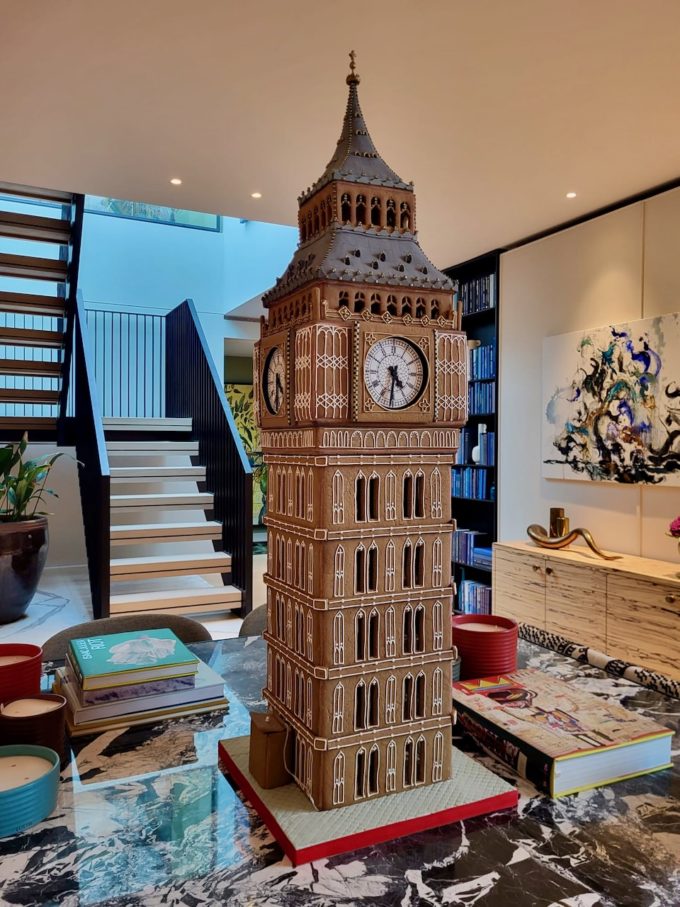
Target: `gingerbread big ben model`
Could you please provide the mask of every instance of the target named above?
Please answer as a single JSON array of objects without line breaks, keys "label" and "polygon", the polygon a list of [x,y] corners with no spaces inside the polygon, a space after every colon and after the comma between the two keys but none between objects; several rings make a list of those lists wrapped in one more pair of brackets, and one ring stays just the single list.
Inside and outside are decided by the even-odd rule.
[{"label": "gingerbread big ben model", "polygon": [[416,240],[414,185],[404,182],[379,156],[368,132],[358,101],[359,80],[352,55],[347,108],[338,146],[322,177],[299,197],[299,246],[282,279],[262,298],[268,311],[256,350],[256,408],[268,470],[267,683],[265,692],[272,725],[285,733],[284,766],[318,809],[331,809],[443,781],[451,775],[451,469],[467,407],[466,340],[453,307],[452,284],[427,258]]}]

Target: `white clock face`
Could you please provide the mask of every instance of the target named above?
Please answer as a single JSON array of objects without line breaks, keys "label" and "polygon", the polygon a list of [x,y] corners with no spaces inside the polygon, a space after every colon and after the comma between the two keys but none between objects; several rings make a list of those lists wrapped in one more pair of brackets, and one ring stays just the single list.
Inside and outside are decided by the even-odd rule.
[{"label": "white clock face", "polygon": [[285,363],[283,353],[279,347],[275,347],[269,351],[265,363],[263,377],[263,387],[266,406],[271,414],[277,415],[281,409],[284,400],[286,375],[285,370]]},{"label": "white clock face", "polygon": [[380,406],[389,410],[405,409],[417,401],[425,388],[427,380],[427,363],[421,350],[414,343],[399,337],[387,337],[374,343],[367,352],[364,367],[364,381],[369,395]]}]

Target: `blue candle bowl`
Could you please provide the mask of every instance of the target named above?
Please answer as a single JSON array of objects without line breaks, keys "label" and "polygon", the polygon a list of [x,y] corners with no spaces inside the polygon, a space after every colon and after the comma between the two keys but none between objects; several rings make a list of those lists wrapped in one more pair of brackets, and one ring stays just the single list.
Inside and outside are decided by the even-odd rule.
[{"label": "blue candle bowl", "polygon": [[52,813],[56,807],[60,769],[60,757],[54,750],[40,746],[16,744],[18,745],[0,746],[0,757],[23,756],[35,756],[47,760],[52,767],[46,774],[37,779],[7,791],[0,791],[0,837],[16,834],[40,822]]}]

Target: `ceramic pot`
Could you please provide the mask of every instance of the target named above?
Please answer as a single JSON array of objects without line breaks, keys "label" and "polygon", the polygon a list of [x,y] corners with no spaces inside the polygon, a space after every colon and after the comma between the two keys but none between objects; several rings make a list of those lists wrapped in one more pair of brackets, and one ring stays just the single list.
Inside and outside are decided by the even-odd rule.
[{"label": "ceramic pot", "polygon": [[0,522],[0,624],[12,622],[24,615],[36,591],[46,561],[48,549],[48,522],[44,516],[28,520],[15,522]]}]

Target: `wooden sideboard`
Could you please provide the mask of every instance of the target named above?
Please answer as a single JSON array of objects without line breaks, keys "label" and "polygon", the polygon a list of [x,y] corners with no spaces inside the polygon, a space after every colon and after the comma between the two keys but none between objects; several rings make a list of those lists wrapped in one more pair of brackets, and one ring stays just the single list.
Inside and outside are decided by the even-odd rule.
[{"label": "wooden sideboard", "polygon": [[585,548],[576,547],[553,551],[526,542],[507,542],[493,545],[493,613],[509,617],[603,651],[609,655],[680,679],[680,564],[625,555],[614,561],[604,561]]}]

